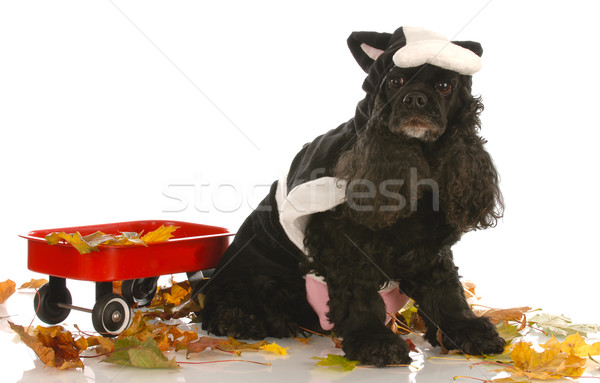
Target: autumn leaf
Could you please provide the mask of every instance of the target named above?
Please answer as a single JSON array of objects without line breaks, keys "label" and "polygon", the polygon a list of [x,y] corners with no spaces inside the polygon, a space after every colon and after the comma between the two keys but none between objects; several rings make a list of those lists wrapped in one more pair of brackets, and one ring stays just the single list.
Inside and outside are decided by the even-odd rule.
[{"label": "autumn leaf", "polygon": [[144,242],[150,244],[150,243],[163,242],[173,237],[173,232],[180,227],[172,226],[166,226],[162,225],[157,229],[148,233],[141,238]]},{"label": "autumn leaf", "polygon": [[242,352],[247,351],[255,351],[253,352],[259,351],[261,347],[268,343],[264,340],[253,343],[248,343],[241,341],[239,341],[231,337],[228,337],[228,341],[221,344],[216,347],[220,350],[232,353],[238,356],[241,356]]},{"label": "autumn leaf", "polygon": [[259,349],[261,350],[277,354],[282,356],[287,355],[287,351],[290,347],[284,348],[280,346],[275,343],[270,343],[259,347],[261,348]]},{"label": "autumn leaf", "polygon": [[291,336],[292,339],[304,344],[308,345],[312,340],[312,338],[295,337]]},{"label": "autumn leaf", "polygon": [[559,343],[553,335],[549,341],[544,344],[540,345],[542,347],[546,349],[557,347],[563,352],[585,358],[586,357],[591,356],[600,355],[600,342],[597,342],[591,345],[587,344],[584,338],[577,333],[566,337],[564,341]]},{"label": "autumn leaf", "polygon": [[191,294],[191,288],[185,288],[178,284],[173,284],[171,287],[170,292],[163,295],[165,303],[170,304],[177,305]]},{"label": "autumn leaf", "polygon": [[525,306],[526,307],[518,307],[505,309],[495,308],[491,308],[486,310],[482,312],[478,312],[478,316],[484,316],[490,319],[493,324],[497,324],[501,322],[507,323],[509,321],[524,322],[524,318],[526,313],[531,311],[533,308]]},{"label": "autumn leaf", "polygon": [[563,315],[554,315],[552,314],[540,313],[529,319],[529,324],[539,326],[543,331],[549,335],[565,336],[577,333],[583,334],[585,337],[589,333],[600,332],[600,326],[593,324],[573,324],[571,319]]},{"label": "autumn leaf", "polygon": [[186,356],[188,359],[191,354],[199,353],[209,348],[215,350],[220,345],[228,342],[228,340],[210,337],[206,336],[201,336],[197,341],[186,344],[188,345],[182,344],[179,346],[179,350],[184,348],[188,350]]},{"label": "autumn leaf", "polygon": [[357,367],[355,366],[361,362],[357,361],[352,361],[340,355],[328,354],[326,358],[318,357],[313,357],[311,358],[319,361],[316,364],[320,366],[331,367],[341,367],[345,371],[351,371]]},{"label": "autumn leaf", "polygon": [[16,286],[15,282],[9,279],[3,282],[0,282],[0,304],[1,304],[5,303],[8,298],[15,292],[15,288]]},{"label": "autumn leaf", "polygon": [[86,338],[88,343],[88,347],[95,347],[97,354],[103,354],[110,353],[114,351],[114,341],[112,338],[108,338],[103,336],[91,336]]},{"label": "autumn leaf", "polygon": [[160,351],[154,339],[150,338],[143,342],[135,337],[128,337],[115,340],[115,350],[110,356],[103,360],[104,362],[143,368],[179,368],[175,358],[169,359]]},{"label": "autumn leaf", "polygon": [[17,289],[28,289],[26,288],[33,289],[38,289],[49,281],[45,279],[33,279],[33,278],[28,282],[24,283]]},{"label": "autumn leaf", "polygon": [[519,332],[519,328],[515,325],[501,322],[502,323],[500,323],[496,325],[496,329],[501,338],[502,338],[508,343],[517,338],[522,336]]},{"label": "autumn leaf", "polygon": [[55,245],[62,241],[73,246],[82,254],[86,254],[94,251],[98,251],[98,246],[102,245],[113,246],[124,246],[139,245],[146,246],[150,243],[165,242],[174,235],[172,233],[179,227],[162,225],[157,229],[148,233],[140,238],[142,233],[130,232],[123,232],[117,235],[107,234],[100,231],[97,231],[84,237],[78,232],[70,234],[63,232],[53,232],[45,236],[47,243],[51,245]]},{"label": "autumn leaf", "polygon": [[21,326],[8,322],[10,326],[19,336],[24,343],[34,351],[39,358],[45,365],[59,369],[80,368],[85,368],[79,357],[80,353],[88,347],[87,340],[82,337],[75,341],[71,333],[67,331],[61,326],[44,327],[38,326],[35,331],[34,335],[30,334]]},{"label": "autumn leaf", "polygon": [[568,344],[559,343],[554,337],[543,345],[544,350],[540,353],[534,349],[532,343],[528,342],[520,342],[514,345],[510,354],[514,364],[514,367],[507,367],[507,371],[512,372],[514,376],[524,376],[528,378],[545,380],[566,377],[577,377],[581,376],[585,369],[587,359],[578,356],[570,352],[563,352],[562,349],[570,349]]},{"label": "autumn leaf", "polygon": [[461,282],[462,284],[466,299],[467,299],[468,303],[472,304],[473,303],[480,299],[480,297],[475,293],[476,285],[474,282],[467,280],[462,280]]},{"label": "autumn leaf", "polygon": [[52,245],[56,245],[62,240],[77,249],[80,254],[86,254],[92,251],[97,251],[97,249],[89,245],[83,238],[79,232],[76,232],[72,234],[68,234],[64,232],[55,232],[48,234],[45,238],[48,244]]}]

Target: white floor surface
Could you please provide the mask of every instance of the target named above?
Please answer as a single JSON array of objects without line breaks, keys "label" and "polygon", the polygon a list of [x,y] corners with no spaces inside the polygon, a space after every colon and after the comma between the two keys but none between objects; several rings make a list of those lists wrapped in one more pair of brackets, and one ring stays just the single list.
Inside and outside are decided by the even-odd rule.
[{"label": "white floor surface", "polygon": [[[329,354],[342,354],[341,349],[336,349],[329,338],[314,336],[308,345],[289,339],[267,339],[289,348],[287,356],[277,356],[273,354],[244,352],[239,359],[271,363],[271,367],[241,362],[229,362],[209,364],[182,364],[179,370],[147,370],[104,363],[98,358],[84,359],[85,369],[63,371],[43,366],[32,350],[19,341],[17,336],[8,327],[8,320],[27,327],[34,315],[32,292],[18,291],[0,309],[0,382],[57,382],[64,383],[87,382],[142,382],[146,383],[165,382],[310,382],[315,383],[338,382],[417,382],[422,383],[453,382],[455,376],[466,376],[483,380],[501,376],[499,372],[493,372],[494,366],[473,365],[477,360],[467,360],[458,356],[440,358],[440,348],[434,348],[416,336],[410,337],[417,346],[418,351],[411,354],[414,361],[411,367],[396,367],[382,368],[360,367],[347,373],[338,369],[317,366],[312,357],[325,357]],[[75,304],[92,306],[93,302],[93,287],[91,283],[70,282]],[[205,351],[190,359],[186,359],[184,350],[167,356],[185,362],[197,362],[232,359],[231,355],[217,351]],[[89,313],[72,312],[65,322],[68,327],[77,324],[83,329],[92,329]],[[585,375],[600,377],[600,371],[596,370]],[[473,379],[457,379],[458,382],[478,382]],[[33,325],[43,324],[36,318]],[[86,355],[95,355],[88,351]]]}]

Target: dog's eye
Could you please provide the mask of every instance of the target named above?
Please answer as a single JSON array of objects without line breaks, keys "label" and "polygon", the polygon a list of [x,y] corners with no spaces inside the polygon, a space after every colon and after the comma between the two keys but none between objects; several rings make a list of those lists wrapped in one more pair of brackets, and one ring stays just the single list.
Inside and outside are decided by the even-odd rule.
[{"label": "dog's eye", "polygon": [[445,82],[441,82],[436,84],[436,90],[443,95],[445,95],[449,94],[452,90],[452,84]]},{"label": "dog's eye", "polygon": [[393,78],[389,79],[389,86],[394,89],[399,89],[405,85],[405,81],[404,77],[399,77],[401,78]]}]

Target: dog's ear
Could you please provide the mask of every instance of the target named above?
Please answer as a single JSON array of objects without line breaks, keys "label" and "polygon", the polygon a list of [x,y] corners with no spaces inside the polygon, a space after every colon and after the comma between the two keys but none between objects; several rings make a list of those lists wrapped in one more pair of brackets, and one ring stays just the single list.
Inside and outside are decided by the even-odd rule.
[{"label": "dog's ear", "polygon": [[368,73],[369,69],[374,62],[384,51],[387,47],[392,35],[388,33],[368,32],[353,32],[347,40],[349,48],[355,59],[363,70]]},{"label": "dog's ear", "polygon": [[472,41],[452,41],[454,44],[470,50],[480,57],[482,56],[483,50],[483,49],[480,43]]}]

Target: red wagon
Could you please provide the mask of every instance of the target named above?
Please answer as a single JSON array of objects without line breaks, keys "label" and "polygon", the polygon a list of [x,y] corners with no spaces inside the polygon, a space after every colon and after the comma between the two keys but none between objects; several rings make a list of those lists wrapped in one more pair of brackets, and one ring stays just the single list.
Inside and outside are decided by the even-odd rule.
[{"label": "red wagon", "polygon": [[[228,247],[231,234],[226,228],[176,221],[154,220],[151,221],[136,221],[32,231],[22,237],[28,240],[28,268],[33,271],[49,275],[49,282],[40,288],[34,300],[34,305],[38,318],[47,324],[56,324],[65,320],[72,309],[88,312],[92,314],[92,320],[95,330],[106,336],[114,336],[125,330],[129,326],[131,318],[130,306],[136,303],[141,307],[150,303],[156,292],[158,276],[186,272],[191,286],[196,291],[206,274],[215,268],[224,251]],[[98,246],[99,251],[86,254],[81,254],[69,244],[48,245],[44,237],[53,232],[79,233],[83,236],[99,231],[107,233],[153,231],[162,225],[179,227],[167,242],[153,243],[146,246],[116,246],[102,245]],[[96,300],[92,310],[72,305],[71,295],[66,285],[66,279],[93,281],[96,286]],[[112,288],[112,281],[122,281],[122,295],[114,294]]]}]

